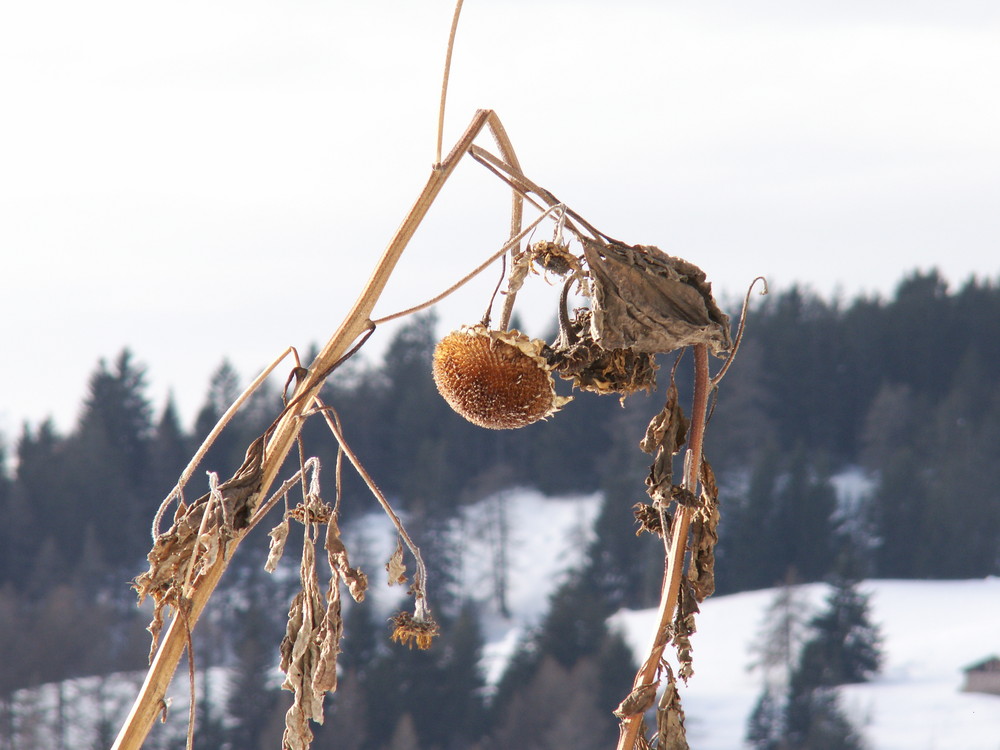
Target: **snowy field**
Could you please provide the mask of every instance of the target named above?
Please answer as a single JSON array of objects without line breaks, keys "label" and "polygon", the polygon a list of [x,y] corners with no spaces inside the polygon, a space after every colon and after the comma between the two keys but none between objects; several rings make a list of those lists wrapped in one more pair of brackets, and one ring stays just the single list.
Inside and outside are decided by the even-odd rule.
[{"label": "snowy field", "polygon": [[[884,640],[885,664],[881,675],[872,683],[841,688],[842,703],[847,715],[868,741],[871,750],[998,750],[1000,746],[1000,697],[960,693],[964,667],[1000,652],[1000,578],[968,581],[868,581],[861,588],[871,594],[871,620],[880,625]],[[775,592],[766,590],[710,599],[703,604],[694,641],[696,673],[682,693],[692,750],[736,750],[741,747],[747,718],[760,691],[760,675],[746,668],[751,661],[750,648]],[[619,612],[613,619],[637,654],[647,650],[655,622],[655,611]],[[802,587],[815,608],[821,608],[827,589],[822,584]]]},{"label": "snowy field", "polygon": [[[881,675],[872,683],[841,688],[843,709],[874,750],[1000,750],[1000,697],[961,693],[962,668],[1000,652],[1000,578],[966,581],[868,581],[861,588],[870,595],[871,616],[884,636],[885,662]],[[547,498],[532,490],[510,491],[470,507],[454,529],[463,546],[461,578],[464,592],[481,602],[486,643],[483,666],[490,681],[498,679],[520,636],[543,617],[552,591],[581,559],[601,497]],[[693,638],[696,673],[682,693],[692,750],[741,750],[747,718],[760,691],[762,675],[747,669],[752,660],[751,647],[776,592],[764,590],[708,599],[698,617],[698,632]],[[611,619],[637,655],[647,653],[655,618],[654,610],[620,612]],[[491,571],[497,555],[498,500],[507,535],[507,580],[510,617],[502,617],[496,608]],[[364,520],[366,542],[388,557],[395,542],[390,529],[377,517]],[[827,586],[816,584],[802,587],[803,596],[816,611],[822,608]],[[848,498],[865,489],[864,482],[854,475],[843,478],[837,493]],[[398,599],[398,590],[384,601],[387,608]],[[375,597],[386,596],[372,586]]]}]

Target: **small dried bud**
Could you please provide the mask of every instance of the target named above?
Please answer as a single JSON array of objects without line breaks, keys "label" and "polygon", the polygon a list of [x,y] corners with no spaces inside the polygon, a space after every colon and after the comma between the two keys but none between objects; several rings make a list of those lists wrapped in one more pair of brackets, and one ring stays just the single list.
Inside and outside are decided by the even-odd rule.
[{"label": "small dried bud", "polygon": [[454,410],[469,421],[479,426],[492,429],[511,429],[525,426],[550,416],[571,399],[556,395],[550,365],[541,354],[545,342],[530,339],[518,331],[493,331],[480,324],[452,332],[439,343],[434,352],[433,375],[439,392]]}]

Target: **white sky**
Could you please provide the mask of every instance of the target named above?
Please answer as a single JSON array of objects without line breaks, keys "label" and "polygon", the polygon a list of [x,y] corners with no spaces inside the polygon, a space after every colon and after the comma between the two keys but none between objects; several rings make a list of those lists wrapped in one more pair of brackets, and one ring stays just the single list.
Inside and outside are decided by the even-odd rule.
[{"label": "white sky", "polygon": [[[181,1],[168,3],[39,1],[0,4],[0,337],[0,431],[13,443],[23,421],[53,415],[62,431],[73,427],[88,374],[127,345],[146,366],[158,410],[171,387],[187,421],[202,402],[210,373],[228,356],[247,378],[286,346],[325,342],[357,295],[374,262],[423,185],[433,159],[438,95],[452,0],[354,2]],[[956,285],[972,274],[995,278],[1000,271],[1000,4],[989,0],[878,0],[806,3],[789,0],[677,0],[669,2],[494,2],[467,0],[455,50],[445,138],[447,151],[479,106],[499,112],[527,173],[605,232],[626,242],[656,245],[699,264],[725,297],[740,295],[753,276],[765,274],[776,291],[797,280],[824,293],[890,292],[905,271],[938,266]],[[497,180],[471,161],[455,173],[410,247],[377,312],[384,314],[434,295],[503,244],[509,197]],[[439,308],[449,327],[479,319],[496,277],[491,273]],[[522,308],[539,334],[554,309],[554,292],[537,283]],[[373,352],[389,338],[388,330],[377,333]]]}]

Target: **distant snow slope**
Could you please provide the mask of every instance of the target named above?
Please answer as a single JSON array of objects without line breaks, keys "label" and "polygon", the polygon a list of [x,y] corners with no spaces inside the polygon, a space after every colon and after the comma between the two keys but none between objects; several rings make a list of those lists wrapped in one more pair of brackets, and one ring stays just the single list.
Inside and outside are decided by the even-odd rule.
[{"label": "distant snow slope", "polygon": [[[965,581],[868,581],[862,589],[871,593],[872,620],[881,626],[886,657],[882,674],[874,682],[841,688],[842,704],[853,723],[862,731],[872,750],[997,750],[1000,746],[1000,697],[961,693],[962,668],[1000,651],[1000,578]],[[747,718],[760,691],[760,674],[748,672],[749,648],[759,630],[765,610],[774,597],[774,590],[764,590],[708,599],[698,617],[698,633],[693,637],[695,675],[680,694],[687,714],[688,736],[693,750],[736,750],[741,747]],[[613,625],[620,628],[636,654],[647,652],[655,621],[655,611],[622,611],[612,618]],[[821,608],[827,587],[810,584],[803,588],[815,608]]]}]

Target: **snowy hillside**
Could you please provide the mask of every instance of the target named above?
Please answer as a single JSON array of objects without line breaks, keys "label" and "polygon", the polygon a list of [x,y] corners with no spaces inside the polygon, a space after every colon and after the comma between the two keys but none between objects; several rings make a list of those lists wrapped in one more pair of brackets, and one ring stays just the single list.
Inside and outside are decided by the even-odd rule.
[{"label": "snowy hillside", "polygon": [[[873,750],[1000,750],[1000,697],[961,693],[962,668],[1000,651],[1000,578],[975,581],[870,581],[861,587],[871,595],[872,620],[881,626],[886,656],[883,672],[874,683],[842,688],[842,704],[853,723],[860,728]],[[519,637],[545,613],[549,596],[568,570],[579,562],[599,506],[600,495],[571,498],[546,498],[533,490],[509,491],[468,508],[452,531],[463,540],[462,579],[464,592],[482,603],[485,637],[484,667],[489,681],[497,680]],[[775,591],[765,590],[708,599],[702,606],[694,642],[696,674],[682,693],[692,750],[740,750],[747,718],[760,691],[761,675],[748,671],[752,645]],[[613,619],[637,655],[645,653],[654,625],[655,611],[621,611]],[[507,530],[507,594],[511,618],[499,616],[492,588],[492,567],[496,561],[498,512]],[[362,522],[367,544],[388,556],[394,543],[390,528],[375,516]],[[817,610],[822,606],[826,585],[804,585],[803,594]],[[841,497],[864,490],[863,482],[852,474],[838,489]],[[373,585],[373,594],[390,607],[399,590],[388,596]]]},{"label": "snowy hillside", "polygon": [[[861,730],[872,750],[997,750],[1000,746],[1000,696],[961,693],[962,668],[1000,651],[1000,578],[972,581],[869,581],[861,589],[871,594],[871,619],[882,627],[886,660],[882,673],[873,683],[842,687],[842,703],[852,723]],[[766,590],[710,599],[703,604],[694,641],[696,673],[682,693],[692,750],[736,750],[741,747],[747,718],[760,690],[760,675],[748,671],[750,647],[775,592]],[[655,611],[619,612],[613,619],[637,654],[646,651],[655,621]],[[820,608],[827,589],[822,585],[804,586],[810,602]]]}]

